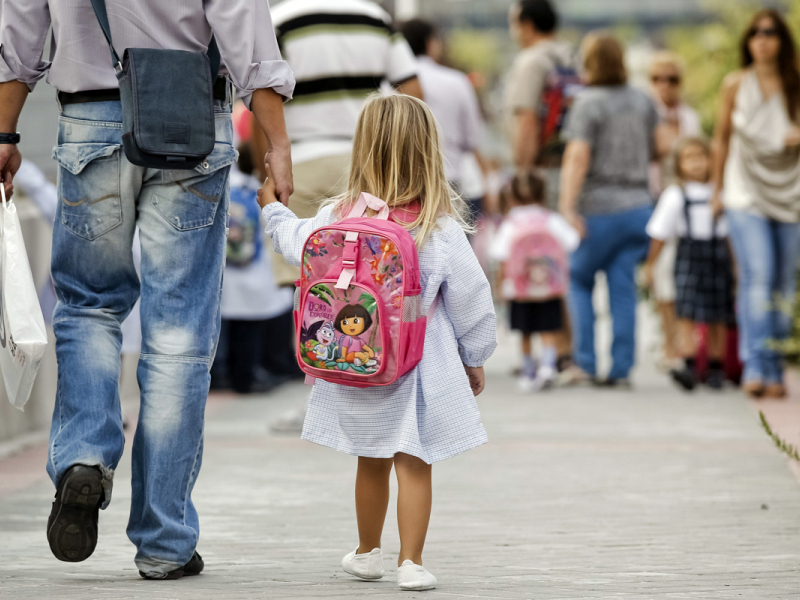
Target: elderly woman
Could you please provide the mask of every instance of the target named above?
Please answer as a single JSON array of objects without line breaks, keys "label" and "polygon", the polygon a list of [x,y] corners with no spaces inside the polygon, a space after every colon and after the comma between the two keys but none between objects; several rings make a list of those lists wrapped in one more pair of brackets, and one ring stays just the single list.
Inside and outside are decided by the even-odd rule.
[{"label": "elderly woman", "polygon": [[612,367],[602,384],[628,386],[635,355],[636,286],[634,275],[637,264],[644,260],[649,240],[645,229],[652,212],[653,201],[649,189],[649,164],[656,156],[656,131],[660,118],[653,102],[645,93],[628,86],[623,47],[616,39],[604,34],[594,34],[587,37],[583,45],[585,90],[580,92],[569,115],[565,133],[568,143],[565,154],[561,182],[560,209],[565,218],[581,233],[582,242],[571,258],[571,280],[570,303],[574,326],[575,360],[587,379],[597,380],[594,332],[595,318],[592,300],[596,273],[603,271],[607,277],[613,323]]}]

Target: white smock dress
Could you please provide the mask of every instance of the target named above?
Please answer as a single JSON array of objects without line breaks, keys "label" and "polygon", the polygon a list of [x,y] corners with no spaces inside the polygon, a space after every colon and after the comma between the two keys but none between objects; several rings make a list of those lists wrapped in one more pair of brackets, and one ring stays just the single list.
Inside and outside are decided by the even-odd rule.
[{"label": "white smock dress", "polygon": [[[423,308],[428,311],[438,292],[441,300],[427,326],[423,358],[416,368],[389,386],[360,389],[317,380],[310,397],[302,438],[351,455],[375,458],[390,458],[399,452],[415,456],[429,464],[446,459],[488,442],[463,364],[481,367],[496,348],[496,318],[489,284],[461,227],[451,217],[442,217],[419,256]],[[263,213],[275,250],[283,255],[289,264],[299,266],[305,241],[314,230],[336,222],[332,206],[324,207],[315,218],[300,220],[287,208],[277,202],[265,206]]]}]

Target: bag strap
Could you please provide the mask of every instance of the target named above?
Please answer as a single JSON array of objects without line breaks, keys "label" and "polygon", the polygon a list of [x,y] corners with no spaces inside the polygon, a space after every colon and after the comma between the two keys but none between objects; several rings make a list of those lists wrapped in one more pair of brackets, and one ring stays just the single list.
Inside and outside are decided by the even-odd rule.
[{"label": "bag strap", "polygon": [[391,211],[384,201],[366,192],[362,192],[358,200],[349,213],[346,218],[358,218],[363,217],[369,207],[378,212],[377,218],[384,220],[388,220]]},{"label": "bag strap", "polygon": [[[111,32],[105,0],[91,0],[92,5],[97,19],[109,46],[115,71],[118,77],[122,71],[122,63],[113,45]],[[208,55],[211,69],[212,81],[217,79],[221,62],[221,57],[215,37],[213,35],[208,46]]]}]

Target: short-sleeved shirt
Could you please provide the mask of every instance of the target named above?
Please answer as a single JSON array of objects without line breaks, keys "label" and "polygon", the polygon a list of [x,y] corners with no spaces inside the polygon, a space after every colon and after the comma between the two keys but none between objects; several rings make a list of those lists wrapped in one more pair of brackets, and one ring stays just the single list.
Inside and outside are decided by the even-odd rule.
[{"label": "short-sleeved shirt", "polygon": [[393,30],[391,17],[376,3],[365,0],[287,0],[272,9],[272,17],[283,56],[292,68],[297,82],[293,100],[285,105],[286,126],[292,143],[293,161],[299,163],[322,157],[350,153],[358,117],[368,94],[379,90],[384,82],[397,85],[417,76],[416,60],[405,39]]},{"label": "short-sleeved shirt", "polygon": [[654,133],[659,121],[658,113],[652,100],[647,94],[628,86],[590,87],[580,92],[573,107],[568,114],[564,135],[568,141],[581,140],[591,145],[591,161],[579,202],[579,212],[584,215],[598,215],[614,213],[650,205],[653,201],[649,191],[649,165],[654,154]]},{"label": "short-sleeved shirt", "polygon": [[[647,226],[647,232],[650,237],[662,241],[667,241],[676,237],[683,237],[688,236],[696,240],[710,240],[714,231],[719,239],[728,236],[727,224],[724,217],[714,218],[710,202],[713,194],[713,186],[709,184],[693,182],[687,182],[682,188],[678,185],[672,185],[664,191]],[[691,223],[691,231],[687,231],[686,216],[687,207],[689,212],[689,219]]]},{"label": "short-sleeved shirt", "polygon": [[538,110],[543,92],[547,84],[548,75],[557,67],[575,67],[573,48],[567,43],[554,40],[547,40],[523,50],[517,55],[507,81],[505,97],[505,104],[511,127],[516,126],[511,117],[519,110]]}]

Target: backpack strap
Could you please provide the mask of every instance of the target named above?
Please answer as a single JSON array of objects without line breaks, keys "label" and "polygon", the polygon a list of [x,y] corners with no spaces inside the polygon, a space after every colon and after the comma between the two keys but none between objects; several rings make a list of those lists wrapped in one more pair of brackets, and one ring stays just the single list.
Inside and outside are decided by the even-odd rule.
[{"label": "backpack strap", "polygon": [[363,217],[367,209],[369,208],[378,212],[377,218],[384,220],[388,220],[390,214],[390,210],[385,201],[365,192],[361,192],[358,200],[346,218],[359,218]]}]

